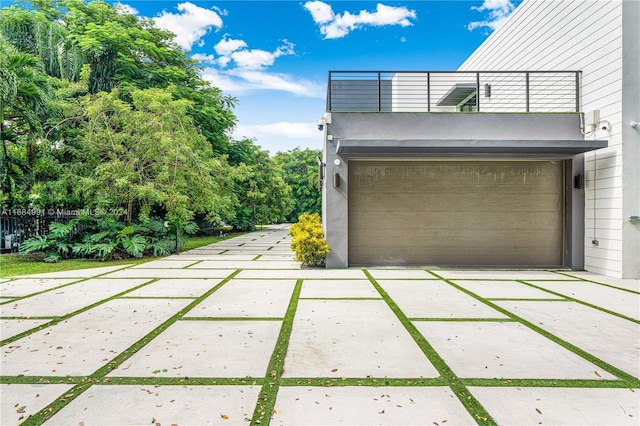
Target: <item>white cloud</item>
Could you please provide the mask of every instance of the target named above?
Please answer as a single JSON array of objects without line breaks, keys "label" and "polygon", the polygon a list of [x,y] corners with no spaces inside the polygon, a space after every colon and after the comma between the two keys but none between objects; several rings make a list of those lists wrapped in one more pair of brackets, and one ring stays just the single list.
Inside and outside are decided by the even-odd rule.
[{"label": "white cloud", "polygon": [[199,7],[189,2],[179,3],[176,7],[180,13],[172,13],[164,11],[157,17],[153,18],[157,26],[161,28],[166,29],[176,34],[175,42],[186,50],[190,50],[194,44],[200,43],[203,36],[213,27],[220,29],[223,23],[218,13],[213,10]]},{"label": "white cloud", "polygon": [[302,6],[310,12],[315,23],[320,24],[324,24],[329,22],[333,20],[335,16],[331,6],[321,1],[308,1]]},{"label": "white cloud", "polygon": [[247,134],[277,136],[292,139],[318,139],[319,133],[315,124],[302,122],[295,123],[283,121],[284,122],[279,122],[261,125],[240,125],[234,130],[234,135],[243,135]]},{"label": "white cloud", "polygon": [[398,25],[404,27],[413,25],[410,19],[416,19],[416,12],[403,6],[395,7],[378,3],[374,12],[370,12],[366,10],[362,10],[355,15],[347,11],[341,14],[335,14],[330,5],[320,1],[310,1],[305,3],[303,7],[310,12],[315,23],[319,25],[320,31],[326,39],[342,38],[354,30],[369,26],[379,27],[383,26]]},{"label": "white cloud", "polygon": [[191,58],[205,64],[215,64],[217,63],[217,59],[215,55],[209,54],[203,54],[197,53],[199,54],[195,54],[191,55]]},{"label": "white cloud", "polygon": [[515,8],[515,6],[511,0],[484,0],[483,5],[470,8],[479,12],[486,12],[486,20],[470,22],[467,26],[467,30],[472,31],[475,29],[484,27],[495,30],[503,25]]},{"label": "white cloud", "polygon": [[284,121],[268,124],[242,125],[238,125],[231,136],[237,140],[243,139],[249,137],[257,140],[258,145],[274,154],[279,151],[285,151],[293,149],[296,147],[316,149],[321,149],[323,141],[323,133],[318,131],[315,123],[307,122],[291,122]]},{"label": "white cloud", "polygon": [[119,2],[114,5],[119,12],[121,13],[128,14],[137,15],[140,13],[137,9],[130,5],[121,3],[120,4]]},{"label": "white cloud", "polygon": [[225,92],[235,95],[243,94],[257,90],[271,90],[287,92],[297,96],[317,98],[322,98],[324,95],[324,88],[320,85],[307,80],[284,74],[271,73],[259,70],[243,69],[237,68],[230,70],[222,70],[212,67],[206,67],[203,71],[202,76],[213,85],[221,89]]},{"label": "white cloud", "polygon": [[227,56],[236,51],[247,47],[246,41],[241,40],[233,39],[225,37],[214,46],[214,50],[220,55]]}]

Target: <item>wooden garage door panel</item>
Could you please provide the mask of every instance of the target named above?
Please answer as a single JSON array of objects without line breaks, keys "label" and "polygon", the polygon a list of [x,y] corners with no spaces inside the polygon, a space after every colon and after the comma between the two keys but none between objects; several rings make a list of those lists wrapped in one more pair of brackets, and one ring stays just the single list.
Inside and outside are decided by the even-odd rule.
[{"label": "wooden garage door panel", "polygon": [[351,161],[349,170],[349,263],[355,265],[441,264],[446,265],[503,265],[556,266],[562,264],[562,202],[563,170],[561,162],[528,162],[524,161],[494,162],[427,162]]}]

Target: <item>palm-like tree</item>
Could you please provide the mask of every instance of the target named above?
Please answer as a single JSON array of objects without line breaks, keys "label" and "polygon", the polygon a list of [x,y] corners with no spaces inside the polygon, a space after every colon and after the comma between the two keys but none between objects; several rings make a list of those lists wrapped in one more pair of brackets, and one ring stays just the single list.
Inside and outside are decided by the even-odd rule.
[{"label": "palm-like tree", "polygon": [[[42,134],[42,115],[46,98],[47,86],[47,79],[42,70],[42,64],[35,56],[19,52],[7,41],[0,36],[0,137],[2,144],[2,156],[0,166],[0,180],[2,184],[2,189],[11,203],[13,190],[17,184],[24,183],[35,160],[37,138]],[[23,147],[26,146],[26,153]]]}]

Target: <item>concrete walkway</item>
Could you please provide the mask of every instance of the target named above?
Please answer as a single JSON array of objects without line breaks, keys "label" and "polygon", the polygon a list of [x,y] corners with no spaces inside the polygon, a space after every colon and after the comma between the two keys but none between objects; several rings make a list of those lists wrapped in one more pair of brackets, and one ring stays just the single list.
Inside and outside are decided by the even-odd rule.
[{"label": "concrete walkway", "polygon": [[0,424],[102,425],[220,425],[265,424],[280,425],[380,424],[384,425],[541,424],[639,425],[640,419],[640,281],[616,280],[585,272],[392,269],[301,270],[292,258],[286,226],[273,227],[181,254],[131,267],[121,266],[0,279],[1,401]]}]

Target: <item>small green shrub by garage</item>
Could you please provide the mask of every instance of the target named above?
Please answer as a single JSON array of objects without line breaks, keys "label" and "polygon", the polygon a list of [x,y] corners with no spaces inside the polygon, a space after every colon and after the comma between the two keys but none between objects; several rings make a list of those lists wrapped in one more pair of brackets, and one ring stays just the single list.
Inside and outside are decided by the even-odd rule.
[{"label": "small green shrub by garage", "polygon": [[316,213],[312,214],[304,213],[298,217],[298,222],[289,227],[289,233],[292,237],[291,248],[296,254],[295,259],[300,262],[305,267],[319,267],[325,265],[326,256],[330,250],[323,234],[320,216]]}]

